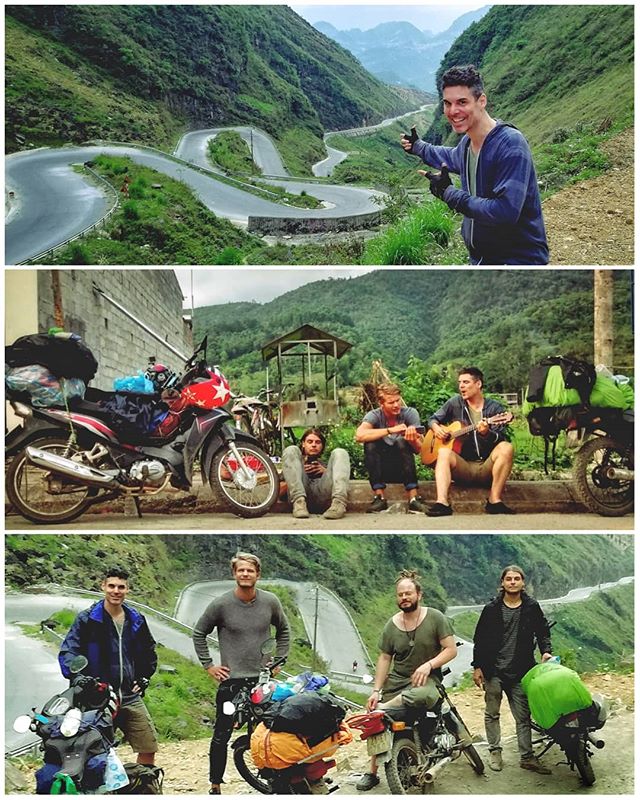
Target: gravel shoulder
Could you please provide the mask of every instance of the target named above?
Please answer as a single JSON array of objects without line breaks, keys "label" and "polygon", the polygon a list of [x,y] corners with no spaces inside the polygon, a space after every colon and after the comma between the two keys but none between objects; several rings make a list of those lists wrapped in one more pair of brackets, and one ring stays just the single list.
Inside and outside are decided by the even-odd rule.
[{"label": "gravel shoulder", "polygon": [[[459,759],[446,767],[438,778],[436,788],[437,794],[517,795],[593,793],[619,795],[634,794],[634,675],[597,674],[583,678],[592,692],[599,692],[611,698],[612,715],[600,733],[607,744],[603,750],[596,751],[592,761],[597,779],[594,791],[580,785],[578,777],[563,763],[561,753],[556,746],[544,757],[544,763],[554,771],[549,776],[539,775],[519,768],[514,724],[505,702],[502,712],[503,754],[505,765],[502,772],[493,772],[487,769],[484,776],[476,776],[465,759]],[[203,795],[208,793],[207,771],[209,739],[162,744],[157,761],[165,770],[164,794],[178,794]],[[335,794],[356,795],[355,784],[368,763],[365,744],[356,740],[335,755],[339,765],[330,774],[339,787]],[[483,739],[483,704],[481,693],[474,687],[451,695],[453,701],[474,736],[479,753],[486,761],[487,751]],[[225,795],[257,794],[239,777],[229,757],[226,774],[227,782],[223,788]],[[133,760],[133,753],[124,745],[117,749],[122,761]],[[32,786],[34,768],[22,763],[21,771]],[[384,778],[378,787],[367,794],[388,795],[388,787]]]},{"label": "gravel shoulder", "polygon": [[629,128],[602,144],[602,148],[610,159],[612,166],[604,175],[567,187],[544,201],[543,210],[550,250],[550,264],[555,265],[634,265],[634,128]]}]

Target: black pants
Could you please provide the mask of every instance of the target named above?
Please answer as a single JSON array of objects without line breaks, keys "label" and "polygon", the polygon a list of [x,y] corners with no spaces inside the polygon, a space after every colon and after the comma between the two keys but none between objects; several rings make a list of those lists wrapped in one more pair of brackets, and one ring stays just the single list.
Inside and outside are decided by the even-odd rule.
[{"label": "black pants", "polygon": [[384,489],[387,483],[403,483],[406,490],[417,489],[417,479],[415,457],[415,453],[411,446],[402,438],[397,438],[393,445],[387,445],[384,440],[364,443],[365,468],[368,474],[370,483],[373,489]]},{"label": "black pants", "polygon": [[234,716],[223,714],[223,704],[228,701],[233,701],[240,689],[245,686],[254,687],[257,682],[257,677],[253,678],[233,679],[220,683],[216,698],[216,717],[209,752],[209,779],[211,784],[219,784],[223,782],[227,759],[227,746],[233,730]]}]

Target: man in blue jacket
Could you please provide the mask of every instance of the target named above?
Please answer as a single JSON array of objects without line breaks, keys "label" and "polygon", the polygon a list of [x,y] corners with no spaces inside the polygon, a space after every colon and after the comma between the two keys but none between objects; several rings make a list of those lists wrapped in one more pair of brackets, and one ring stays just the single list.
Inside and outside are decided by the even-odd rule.
[{"label": "man in blue jacket", "polygon": [[[441,84],[445,114],[455,133],[463,136],[456,147],[435,146],[420,140],[413,129],[411,137],[403,136],[400,142],[405,150],[420,157],[427,164],[438,169],[439,173],[419,172],[430,180],[432,194],[443,201],[453,210],[463,214],[462,235],[470,254],[471,263],[477,265],[517,265],[548,264],[549,254],[536,175],[529,146],[521,132],[512,125],[493,118],[486,111],[487,99],[480,74],[474,65],[452,68],[443,73]],[[460,175],[462,188],[456,189],[449,178],[449,171]]]},{"label": "man in blue jacket", "polygon": [[132,749],[138,753],[137,760],[138,764],[153,765],[158,747],[156,731],[142,697],[151,677],[157,669],[157,659],[154,641],[144,616],[124,602],[129,591],[129,573],[115,566],[107,571],[101,585],[105,598],[78,614],[61,646],[58,659],[64,678],[73,678],[69,666],[75,656],[84,655],[89,661],[84,673],[108,682],[118,695],[121,705],[114,724],[122,730]]},{"label": "man in blue jacket", "polygon": [[513,446],[505,440],[504,429],[511,416],[498,402],[483,396],[484,375],[479,368],[471,366],[462,368],[458,375],[459,394],[451,398],[429,418],[428,424],[437,440],[443,444],[452,443],[451,431],[446,427],[453,422],[460,422],[464,427],[473,426],[472,430],[463,438],[460,452],[455,452],[453,446],[440,446],[437,452],[437,460],[435,464],[436,502],[425,511],[429,517],[450,516],[453,512],[448,498],[451,482],[461,485],[477,485],[490,487],[489,496],[484,509],[488,514],[514,514],[513,510],[502,502],[501,496],[513,464]]}]

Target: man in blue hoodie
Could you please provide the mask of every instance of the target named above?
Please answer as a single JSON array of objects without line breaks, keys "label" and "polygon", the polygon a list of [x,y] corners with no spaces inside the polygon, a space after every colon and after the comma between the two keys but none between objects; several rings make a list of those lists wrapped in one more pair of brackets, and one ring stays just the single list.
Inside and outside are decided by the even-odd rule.
[{"label": "man in blue hoodie", "polygon": [[[548,264],[549,255],[536,176],[528,143],[520,131],[512,125],[492,118],[486,111],[487,99],[480,74],[474,65],[452,68],[443,73],[441,84],[444,112],[455,133],[463,136],[456,147],[435,146],[419,140],[413,128],[411,137],[404,135],[401,140],[403,148],[440,172],[419,171],[430,180],[431,194],[444,201],[452,210],[463,214],[462,234],[473,265],[519,265]],[[449,171],[460,175],[462,189],[455,188],[450,180]]]},{"label": "man in blue hoodie", "polygon": [[449,499],[449,491],[452,481],[459,485],[477,485],[489,487],[489,496],[485,506],[486,514],[511,514],[516,513],[502,501],[502,494],[513,463],[513,447],[505,438],[504,432],[505,424],[512,417],[497,401],[483,396],[484,374],[475,366],[461,368],[458,375],[459,394],[451,398],[429,418],[428,424],[436,439],[443,443],[452,442],[451,433],[447,427],[453,421],[472,428],[463,439],[460,452],[455,452],[453,447],[441,446],[437,451],[437,460],[435,464],[436,502],[426,510],[426,515],[432,517],[450,516],[453,512]]},{"label": "man in blue hoodie", "polygon": [[132,749],[138,753],[137,760],[138,764],[153,765],[158,747],[156,731],[142,697],[150,678],[156,670],[157,660],[154,640],[143,615],[123,602],[129,591],[129,573],[117,566],[107,571],[101,585],[105,598],[78,614],[61,646],[58,658],[63,676],[69,679],[73,676],[69,668],[74,656],[83,655],[89,660],[83,673],[97,678],[110,684],[118,695],[121,705],[114,724],[122,730]]}]

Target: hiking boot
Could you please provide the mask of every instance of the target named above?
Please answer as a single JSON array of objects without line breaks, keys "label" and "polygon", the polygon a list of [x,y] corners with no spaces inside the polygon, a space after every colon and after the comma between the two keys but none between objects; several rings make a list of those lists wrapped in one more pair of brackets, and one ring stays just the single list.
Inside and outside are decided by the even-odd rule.
[{"label": "hiking boot", "polygon": [[214,787],[210,788],[208,794],[211,795],[221,795],[221,791],[220,786],[216,786],[218,787]]},{"label": "hiking boot", "polygon": [[307,506],[305,497],[300,497],[295,500],[293,504],[293,508],[292,513],[293,517],[299,519],[309,518],[309,512]]},{"label": "hiking boot", "polygon": [[370,773],[365,773],[356,784],[356,789],[359,791],[368,791],[380,784],[380,780],[376,774]]},{"label": "hiking boot", "polygon": [[501,501],[495,502],[497,503],[492,503],[487,500],[485,507],[485,512],[489,514],[498,515],[511,515],[516,514],[515,510],[514,510],[505,504]]},{"label": "hiking boot", "polygon": [[409,501],[407,509],[407,513],[422,514],[426,513],[426,507],[421,497],[416,496]]},{"label": "hiking boot", "polygon": [[520,763],[520,767],[527,770],[533,771],[539,774],[545,774],[547,775],[552,773],[552,771],[541,763],[534,755],[530,757],[525,759],[521,759]]},{"label": "hiking boot", "polygon": [[451,516],[453,513],[452,506],[436,502],[428,508],[425,512],[427,516],[432,517],[440,517]]},{"label": "hiking boot", "polygon": [[501,771],[503,767],[502,751],[500,749],[496,749],[489,752],[489,766],[492,770],[497,771]]},{"label": "hiking boot", "polygon": [[340,500],[334,499],[331,504],[329,508],[322,514],[323,518],[331,520],[335,520],[340,519],[344,517],[346,513],[346,506],[344,502]]},{"label": "hiking boot", "polygon": [[388,505],[385,498],[378,495],[375,495],[372,501],[366,511],[366,513],[376,513],[384,511],[388,509]]}]

